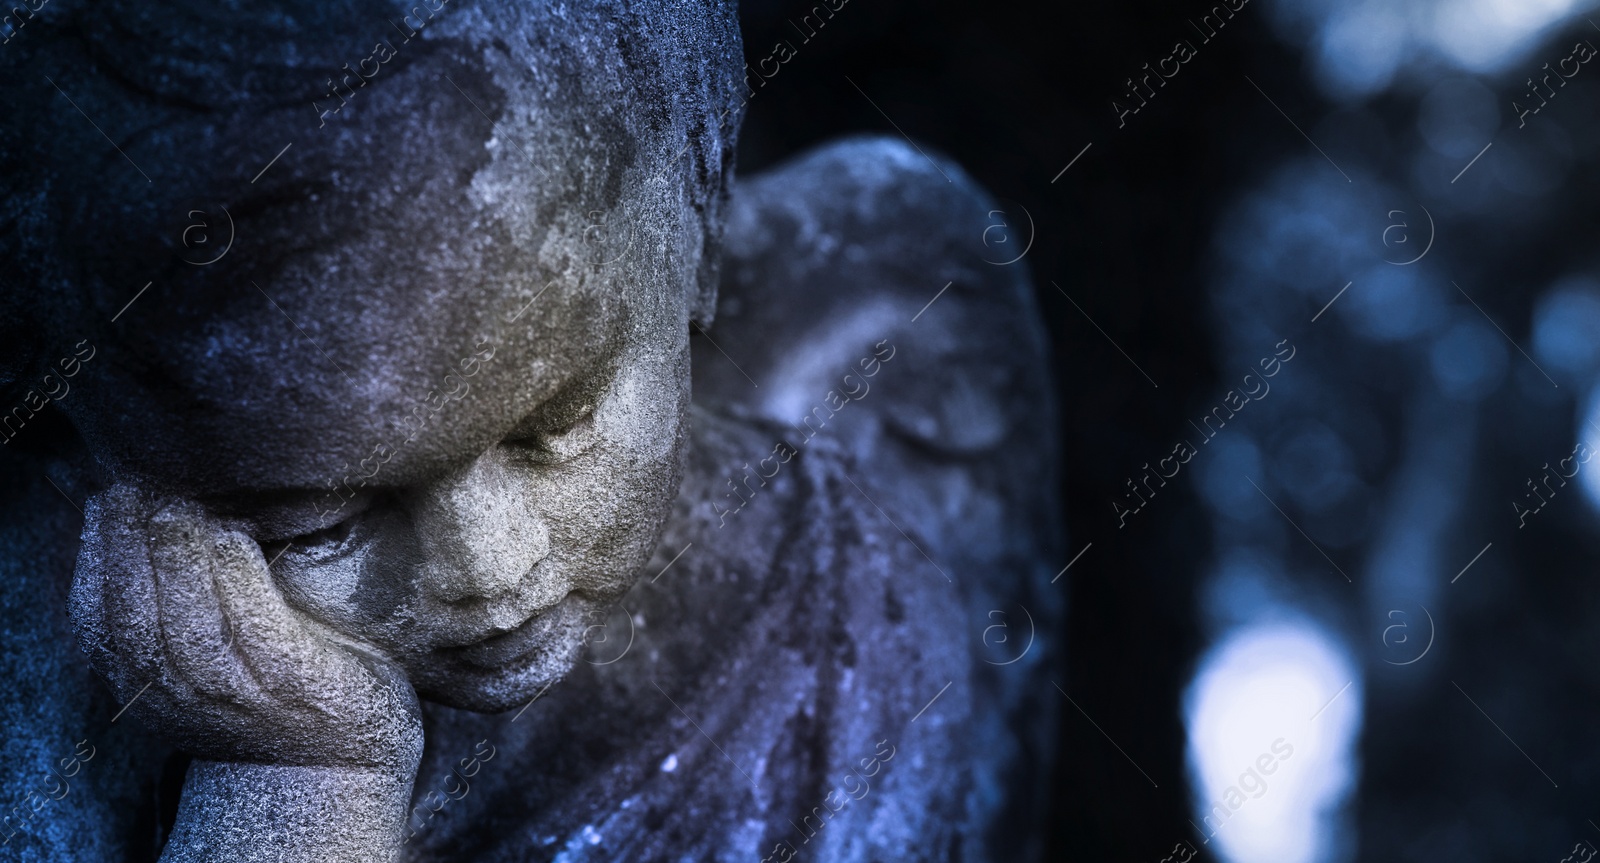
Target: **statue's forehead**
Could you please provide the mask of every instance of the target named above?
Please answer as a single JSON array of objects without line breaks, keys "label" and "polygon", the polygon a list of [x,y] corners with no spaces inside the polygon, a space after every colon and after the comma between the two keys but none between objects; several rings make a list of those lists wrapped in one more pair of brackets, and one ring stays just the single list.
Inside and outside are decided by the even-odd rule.
[{"label": "statue's forehead", "polygon": [[[378,452],[386,479],[411,482],[481,451],[567,381],[602,360],[625,299],[647,295],[630,340],[682,339],[688,294],[709,269],[699,265],[720,184],[734,119],[709,125],[700,121],[732,101],[721,86],[707,99],[661,99],[674,84],[738,62],[737,53],[689,39],[695,29],[647,28],[621,39],[610,6],[568,10],[536,4],[474,4],[442,17],[341,112],[323,119],[306,104],[229,103],[214,111],[154,115],[163,140],[204,141],[225,151],[216,157],[150,161],[154,192],[136,183],[107,229],[61,231],[58,280],[68,297],[26,304],[27,319],[67,346],[86,335],[100,352],[60,406],[109,472],[199,495],[327,489]],[[237,240],[220,259],[175,256],[195,234],[157,228],[156,221],[191,212],[188,195],[207,206],[212,228],[237,227]],[[262,130],[302,129],[289,151]],[[730,11],[706,12],[735,35]],[[616,59],[643,49],[659,63]],[[298,58],[291,75],[324,64]],[[41,103],[40,123],[60,113]],[[104,145],[85,132],[81,149]],[[100,178],[61,167],[60,176]],[[120,92],[107,106],[132,103]]]},{"label": "statue's forehead", "polygon": [[565,385],[608,363],[627,338],[648,338],[652,327],[621,329],[618,305],[586,288],[554,284],[530,293],[504,281],[488,280],[425,292],[269,293],[263,285],[248,286],[255,298],[180,334],[168,331],[102,345],[74,418],[112,469],[200,497],[277,490],[314,490],[375,473],[375,485],[403,484],[430,476],[479,453]]}]

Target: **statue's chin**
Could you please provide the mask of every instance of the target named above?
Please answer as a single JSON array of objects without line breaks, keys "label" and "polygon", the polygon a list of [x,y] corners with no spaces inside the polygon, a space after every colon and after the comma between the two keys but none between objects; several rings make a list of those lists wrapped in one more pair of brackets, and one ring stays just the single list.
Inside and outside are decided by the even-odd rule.
[{"label": "statue's chin", "polygon": [[436,650],[405,665],[420,698],[455,708],[490,713],[523,708],[572,670],[582,653],[590,602],[570,595],[557,606],[519,631],[502,636],[492,645]]}]

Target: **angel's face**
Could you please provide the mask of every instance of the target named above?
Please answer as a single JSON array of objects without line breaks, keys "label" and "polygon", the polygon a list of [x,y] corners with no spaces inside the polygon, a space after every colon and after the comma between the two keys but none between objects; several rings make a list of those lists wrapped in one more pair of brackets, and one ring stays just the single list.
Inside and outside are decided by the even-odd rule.
[{"label": "angel's face", "polygon": [[[359,486],[361,472],[380,480],[387,465],[375,458],[332,493],[312,502],[328,526],[290,536],[270,536],[261,542],[278,583],[292,604],[343,635],[382,651],[404,667],[421,695],[456,706],[482,710],[504,709],[529,700],[576,661],[588,622],[629,589],[652,549],[676,489],[687,405],[687,336],[670,320],[627,328],[588,365],[559,371],[550,396],[533,403],[486,448],[467,447],[416,483]],[[507,356],[484,350],[477,373],[487,375],[514,365]],[[442,410],[472,411],[471,393]]]},{"label": "angel's face", "polygon": [[[401,664],[422,697],[473,710],[500,710],[528,701],[571,666],[597,613],[622,596],[647,560],[677,493],[689,396],[689,320],[701,237],[683,220],[639,215],[675,212],[670,184],[632,185],[601,214],[588,205],[527,208],[521,198],[477,196],[474,186],[441,186],[436,200],[334,241],[285,253],[270,272],[210,286],[230,304],[133,351],[108,345],[101,400],[82,399],[76,422],[116,480],[193,500],[255,537],[285,599],[334,639],[358,643]],[[151,290],[149,316],[185,314],[182,300]],[[284,221],[312,218],[323,201],[306,201]],[[595,225],[603,222],[609,246],[596,252]]]},{"label": "angel's face", "polygon": [[[318,31],[260,58],[262,71],[209,112],[160,108],[160,141],[203,141],[218,158],[170,165],[171,177],[122,207],[107,236],[64,231],[59,280],[81,284],[78,320],[98,348],[92,387],[83,376],[60,405],[110,482],[192,502],[255,539],[284,599],[332,639],[358,643],[401,664],[423,697],[488,711],[524,703],[573,663],[593,612],[618,599],[647,560],[677,493],[689,392],[689,315],[710,312],[717,226],[739,113],[727,74],[741,65],[734,9],[716,5],[695,11],[696,26],[655,27],[605,7],[554,10],[542,4],[483,4],[439,19],[337,114],[321,116],[297,96],[322,56],[346,57],[347,43]],[[151,239],[150,219],[193,195],[227,214],[228,251],[202,265]],[[161,63],[131,63],[148,45],[130,43],[121,57],[147,74],[136,89],[161,92],[191,59],[152,55]],[[306,132],[245,183],[238,166],[255,160],[265,127]],[[182,2],[192,25],[228,29],[247,19]],[[333,25],[358,27],[357,19],[331,8]],[[149,281],[130,302],[121,287]]]},{"label": "angel's face", "polygon": [[[575,663],[591,623],[633,585],[660,535],[681,478],[689,400],[689,290],[655,281],[661,270],[643,264],[582,268],[548,282],[531,300],[520,279],[455,286],[454,316],[418,313],[386,333],[328,330],[317,351],[263,352],[260,366],[236,365],[225,383],[204,377],[167,390],[211,407],[173,429],[182,446],[151,447],[143,460],[126,457],[112,468],[119,481],[191,500],[255,539],[283,599],[327,638],[386,656],[405,670],[420,696],[458,707],[493,712],[528,702]],[[229,341],[246,343],[262,315],[231,322]],[[199,453],[211,470],[167,458],[168,453]],[[283,410],[276,428],[254,410],[262,404]],[[349,376],[326,370],[327,357],[345,357]],[[213,395],[223,383],[236,389],[222,401]],[[407,345],[423,345],[420,359],[403,351]]]},{"label": "angel's face", "polygon": [[[676,123],[656,141],[635,132],[662,119],[656,103],[594,94],[671,89],[690,67],[642,71],[615,59],[629,50],[602,16],[516,11],[515,6],[485,10],[524,28],[509,42],[457,32],[450,48],[390,68],[346,111],[252,183],[226,185],[233,250],[206,267],[180,265],[117,315],[97,361],[96,389],[61,403],[100,464],[114,481],[193,501],[254,537],[284,599],[333,639],[358,643],[403,665],[421,696],[471,709],[498,710],[524,703],[573,664],[595,613],[621,597],[649,557],[677,492],[688,404],[690,315],[709,311],[714,229],[732,136],[722,125]],[[523,18],[548,17],[553,28],[595,28],[594,51],[541,53],[546,33]],[[106,256],[103,266],[120,279],[129,262]],[[719,48],[705,60],[720,67],[738,59]],[[247,139],[257,123],[215,130]]]}]

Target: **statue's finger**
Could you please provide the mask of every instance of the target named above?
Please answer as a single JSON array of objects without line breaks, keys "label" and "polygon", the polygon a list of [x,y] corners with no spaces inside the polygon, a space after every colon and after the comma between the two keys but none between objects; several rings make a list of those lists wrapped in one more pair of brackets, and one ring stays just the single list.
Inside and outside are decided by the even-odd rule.
[{"label": "statue's finger", "polygon": [[224,616],[231,622],[234,647],[256,684],[269,696],[307,706],[322,701],[331,682],[338,678],[343,659],[297,615],[278,590],[258,545],[240,533],[230,532],[219,541],[216,550],[217,593]]},{"label": "statue's finger", "polygon": [[109,682],[119,701],[125,703],[159,674],[162,664],[154,569],[149,559],[143,500],[134,489],[120,484],[89,498],[86,527],[75,573],[71,606],[74,625],[94,667]]},{"label": "statue's finger", "polygon": [[151,555],[158,590],[159,618],[165,656],[170,670],[203,697],[237,703],[257,700],[250,678],[233,646],[233,630],[218,601],[215,573],[221,564],[215,548],[226,534],[225,529],[195,504],[173,502],[159,510],[150,521]]}]

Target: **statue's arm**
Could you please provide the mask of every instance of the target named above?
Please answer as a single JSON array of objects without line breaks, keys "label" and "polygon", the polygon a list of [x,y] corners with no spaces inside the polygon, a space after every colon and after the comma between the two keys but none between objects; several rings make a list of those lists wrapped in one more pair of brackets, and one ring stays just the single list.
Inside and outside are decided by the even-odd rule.
[{"label": "statue's arm", "polygon": [[401,847],[407,807],[423,743],[417,697],[400,669],[374,653],[344,642],[289,607],[275,586],[259,545],[196,506],[117,485],[92,499],[71,598],[72,619],[91,661],[134,715],[194,756],[163,861],[307,861],[392,861]]},{"label": "statue's arm", "polygon": [[401,847],[412,781],[390,770],[293,766],[197,760],[190,765],[174,830],[161,859],[162,863],[217,863],[224,861],[269,861],[275,863],[315,863],[334,861],[345,863],[389,863]]}]

